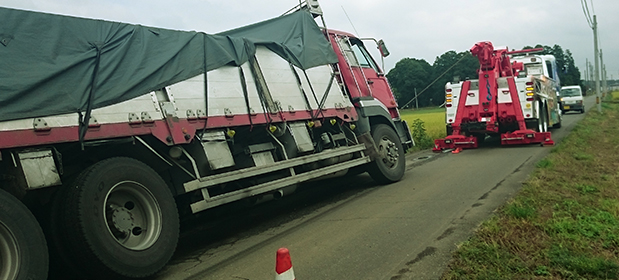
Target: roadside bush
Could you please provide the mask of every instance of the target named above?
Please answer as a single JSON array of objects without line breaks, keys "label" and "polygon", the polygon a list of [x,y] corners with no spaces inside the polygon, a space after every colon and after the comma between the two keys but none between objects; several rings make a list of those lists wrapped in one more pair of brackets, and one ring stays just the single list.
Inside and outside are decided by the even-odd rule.
[{"label": "roadside bush", "polygon": [[424,121],[420,119],[415,119],[412,123],[411,128],[411,132],[417,148],[421,150],[421,149],[425,149],[430,148],[433,146],[434,142],[432,138],[428,135],[426,130]]}]

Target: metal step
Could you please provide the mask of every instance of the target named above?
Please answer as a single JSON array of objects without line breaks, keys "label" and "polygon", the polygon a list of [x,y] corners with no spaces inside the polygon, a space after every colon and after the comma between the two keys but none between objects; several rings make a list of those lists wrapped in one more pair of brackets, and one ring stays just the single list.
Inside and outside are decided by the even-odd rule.
[{"label": "metal step", "polygon": [[365,150],[365,144],[359,144],[354,146],[341,147],[325,150],[323,152],[299,157],[288,160],[277,162],[271,165],[251,167],[230,172],[203,177],[199,179],[188,182],[184,184],[185,191],[188,192],[228,182],[242,179],[289,168],[330,158]]},{"label": "metal step", "polygon": [[[314,179],[327,175],[333,174],[340,171],[357,166],[365,164],[371,161],[368,156],[364,156],[364,157],[351,160],[310,171],[300,174],[291,175],[291,176],[264,183],[243,189],[211,197],[210,196],[207,188],[202,188],[202,194],[205,199],[191,204],[191,209],[193,213],[196,213],[211,208],[231,202],[280,189],[284,187]],[[330,158],[333,153],[329,153]]]}]

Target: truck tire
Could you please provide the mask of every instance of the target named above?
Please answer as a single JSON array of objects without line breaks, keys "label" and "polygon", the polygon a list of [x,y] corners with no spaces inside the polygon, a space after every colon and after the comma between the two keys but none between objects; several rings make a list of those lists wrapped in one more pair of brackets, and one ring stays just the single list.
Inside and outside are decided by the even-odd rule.
[{"label": "truck tire", "polygon": [[547,113],[545,109],[545,106],[543,102],[538,101],[537,103],[539,115],[538,121],[537,132],[547,132],[548,130],[548,126]]},{"label": "truck tire", "polygon": [[48,266],[49,260],[46,241],[42,230],[36,219],[26,206],[22,204],[19,200],[0,188],[0,279],[7,280],[15,280],[46,279],[48,275]]},{"label": "truck tire", "polygon": [[368,165],[368,172],[373,179],[380,184],[386,184],[398,181],[403,177],[405,170],[405,161],[404,150],[397,134],[390,126],[383,124],[372,126],[371,131],[379,156],[372,162]]},{"label": "truck tire", "polygon": [[558,117],[558,122],[554,124],[553,123],[553,128],[561,128],[562,126],[562,115],[561,113],[557,113]]},{"label": "truck tire", "polygon": [[63,190],[63,195],[55,202],[60,204],[59,217],[55,217],[58,222],[54,231],[63,235],[62,247],[74,266],[81,268],[79,273],[89,278],[102,279],[140,278],[149,276],[159,271],[169,260],[176,249],[179,233],[179,220],[176,205],[170,190],[160,176],[146,164],[130,158],[117,157],[101,161],[83,171],[73,183]]}]

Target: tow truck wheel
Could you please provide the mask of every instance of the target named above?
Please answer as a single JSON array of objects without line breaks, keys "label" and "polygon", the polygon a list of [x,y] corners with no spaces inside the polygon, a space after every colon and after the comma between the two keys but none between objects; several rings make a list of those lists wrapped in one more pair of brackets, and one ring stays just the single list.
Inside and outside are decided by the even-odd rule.
[{"label": "tow truck wheel", "polygon": [[72,186],[64,190],[65,194],[58,203],[62,203],[59,232],[65,236],[65,249],[75,265],[80,268],[82,274],[99,279],[138,278],[149,276],[157,272],[168,262],[175,250],[179,234],[179,220],[174,199],[168,187],[161,177],[147,165],[134,159],[118,157],[101,161],[83,171]]},{"label": "tow truck wheel", "polygon": [[0,279],[14,280],[31,279],[46,279],[48,275],[48,264],[49,260],[46,241],[43,232],[36,219],[24,204],[0,188]]},{"label": "tow truck wheel", "polygon": [[556,114],[559,116],[557,116],[558,122],[554,124],[553,123],[553,128],[561,128],[562,126],[562,114],[560,113]]},{"label": "tow truck wheel", "polygon": [[537,106],[539,114],[537,131],[540,132],[547,132],[548,130],[548,121],[546,115],[545,107],[543,103],[544,102],[538,101]]},{"label": "tow truck wheel", "polygon": [[371,131],[378,153],[378,157],[368,165],[368,172],[375,181],[381,184],[386,184],[398,181],[403,177],[405,170],[405,161],[404,150],[397,134],[390,126],[383,124],[372,126]]}]

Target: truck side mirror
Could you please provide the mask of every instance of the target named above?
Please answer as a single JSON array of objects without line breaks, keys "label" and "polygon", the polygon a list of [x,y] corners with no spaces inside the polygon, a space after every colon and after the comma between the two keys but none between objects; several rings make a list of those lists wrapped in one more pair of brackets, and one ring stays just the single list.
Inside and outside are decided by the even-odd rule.
[{"label": "truck side mirror", "polygon": [[380,52],[382,57],[385,57],[389,56],[390,53],[387,48],[383,40],[382,39],[377,42],[378,48]]}]

